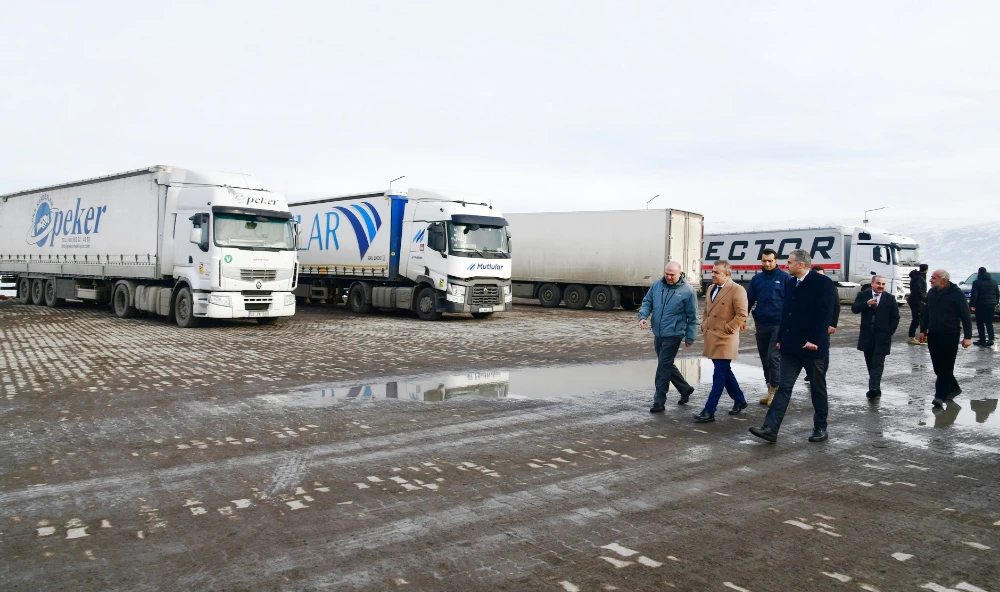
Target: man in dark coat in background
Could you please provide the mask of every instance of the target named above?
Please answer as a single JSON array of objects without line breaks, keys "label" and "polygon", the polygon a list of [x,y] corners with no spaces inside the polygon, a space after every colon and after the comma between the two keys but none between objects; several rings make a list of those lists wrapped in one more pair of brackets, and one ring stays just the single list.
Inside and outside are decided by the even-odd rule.
[{"label": "man in dark coat in background", "polygon": [[912,317],[908,333],[908,339],[907,343],[913,345],[922,345],[916,338],[916,334],[919,327],[923,309],[925,305],[927,296],[927,282],[926,277],[928,268],[928,264],[920,264],[919,268],[909,273],[910,283],[910,292],[907,298],[907,304],[910,309]]},{"label": "man in dark coat in background", "polygon": [[978,346],[992,347],[994,343],[994,335],[993,318],[1000,296],[1000,288],[985,267],[979,267],[977,279],[973,281],[969,301],[971,311],[975,314],[978,332],[978,339],[974,344]]},{"label": "man in dark coat in background", "polygon": [[863,352],[869,375],[868,391],[866,395],[870,401],[881,396],[880,383],[884,368],[885,357],[890,354],[892,337],[897,329],[900,319],[900,314],[898,305],[892,296],[884,293],[886,282],[883,276],[874,276],[871,287],[860,292],[852,305],[852,312],[862,315],[857,349]]}]

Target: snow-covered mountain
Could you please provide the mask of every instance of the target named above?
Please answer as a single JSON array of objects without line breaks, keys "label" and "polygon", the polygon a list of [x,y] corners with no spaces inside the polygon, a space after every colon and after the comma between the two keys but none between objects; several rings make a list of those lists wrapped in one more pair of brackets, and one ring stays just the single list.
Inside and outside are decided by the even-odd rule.
[{"label": "snow-covered mountain", "polygon": [[[948,270],[957,284],[983,266],[992,271],[1000,270],[1000,222],[978,222],[968,219],[922,219],[885,217],[873,218],[867,226],[883,229],[915,239],[920,245],[921,259],[933,269],[942,268]],[[731,220],[723,221],[706,220],[706,234],[724,232],[847,225],[862,226],[861,221],[854,219],[828,219],[802,218],[782,220],[771,224],[749,223]]]}]

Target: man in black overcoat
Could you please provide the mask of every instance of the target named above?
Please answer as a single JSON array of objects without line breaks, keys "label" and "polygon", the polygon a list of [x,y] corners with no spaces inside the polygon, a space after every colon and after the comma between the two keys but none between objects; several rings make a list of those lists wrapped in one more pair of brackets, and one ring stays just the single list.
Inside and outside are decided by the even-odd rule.
[{"label": "man in black overcoat", "polygon": [[869,375],[867,398],[873,400],[881,396],[880,383],[884,368],[885,357],[890,354],[892,337],[897,329],[900,319],[899,306],[893,297],[885,292],[886,281],[884,277],[875,276],[870,287],[860,292],[852,305],[852,312],[861,314],[861,323],[857,349],[863,351]]}]

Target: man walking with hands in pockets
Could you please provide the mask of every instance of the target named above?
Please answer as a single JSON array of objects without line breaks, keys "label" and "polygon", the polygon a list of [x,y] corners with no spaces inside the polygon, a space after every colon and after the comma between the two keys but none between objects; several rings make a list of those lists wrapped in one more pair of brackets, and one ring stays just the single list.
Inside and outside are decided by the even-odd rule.
[{"label": "man walking with hands in pockets", "polygon": [[727,392],[734,402],[733,408],[729,411],[729,415],[737,415],[747,407],[746,399],[731,368],[732,361],[738,357],[739,347],[739,332],[745,325],[747,317],[747,295],[745,289],[731,280],[731,273],[728,261],[721,260],[714,263],[712,274],[713,285],[706,297],[705,311],[702,322],[702,332],[704,336],[704,348],[703,355],[712,360],[714,367],[712,388],[703,410],[695,416],[695,421],[701,423],[712,422],[723,390]]},{"label": "man walking with hands in pockets", "polygon": [[654,346],[658,359],[658,364],[655,377],[655,394],[650,413],[663,413],[669,384],[673,383],[681,395],[678,404],[686,404],[695,388],[687,383],[674,361],[682,340],[687,348],[694,342],[698,323],[696,293],[684,279],[680,264],[672,261],[665,266],[663,278],[654,282],[645,296],[638,314],[640,329],[653,328]]},{"label": "man walking with hands in pockets", "polygon": [[804,367],[811,377],[811,395],[814,408],[814,431],[808,439],[813,443],[827,440],[827,423],[828,407],[826,375],[830,336],[828,330],[832,323],[835,287],[830,278],[809,270],[811,259],[807,251],[795,248],[790,254],[787,261],[788,270],[793,279],[788,282],[777,344],[780,354],[780,372],[779,387],[761,428],[751,427],[750,433],[769,442],[776,442],[779,429],[789,403],[793,387],[801,371]]}]

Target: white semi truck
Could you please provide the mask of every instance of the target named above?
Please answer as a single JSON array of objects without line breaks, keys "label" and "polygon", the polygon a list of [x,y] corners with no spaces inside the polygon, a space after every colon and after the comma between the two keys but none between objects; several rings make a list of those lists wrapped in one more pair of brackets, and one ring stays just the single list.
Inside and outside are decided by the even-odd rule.
[{"label": "white semi truck", "polygon": [[250,318],[267,325],[295,312],[296,255],[295,228],[284,197],[270,191],[246,175],[201,172],[161,165],[117,174],[8,194],[0,196],[0,275],[15,278],[21,303],[58,307],[67,298],[111,304],[117,317],[128,318],[142,312],[173,318],[180,327],[193,327],[203,318],[233,319]]},{"label": "white semi truck", "polygon": [[[904,273],[900,263],[901,253],[906,252],[910,258],[915,258],[919,245],[913,240],[873,228],[849,226],[827,227],[774,230],[706,235],[702,276],[703,289],[711,283],[711,272],[715,261],[726,260],[731,264],[734,281],[746,284],[761,269],[760,258],[764,249],[770,248],[776,251],[780,267],[784,268],[789,254],[794,249],[804,249],[809,252],[813,265],[822,265],[827,275],[838,284],[842,300],[852,299],[857,292],[870,286],[872,277],[879,275],[887,279],[887,290],[901,303],[908,292],[908,278]],[[913,267],[906,267],[907,273]]]},{"label": "white semi truck", "polygon": [[636,309],[653,281],[662,277],[665,265],[671,261],[679,262],[688,282],[697,289],[700,279],[703,227],[703,215],[674,209],[591,211],[507,214],[515,250],[512,280],[514,296],[539,300],[543,307],[556,307],[563,301],[569,309],[583,309],[589,302],[594,310],[612,310],[617,304],[628,310]]},{"label": "white semi truck", "polygon": [[292,203],[290,208],[301,228],[299,257],[302,265],[296,296],[336,302],[345,298],[351,312],[363,314],[375,309],[402,309],[414,311],[422,320],[437,320],[444,313],[470,313],[478,319],[511,309],[511,256],[507,222],[501,214],[485,203],[476,203],[422,189],[411,189],[404,194],[381,191]]}]

